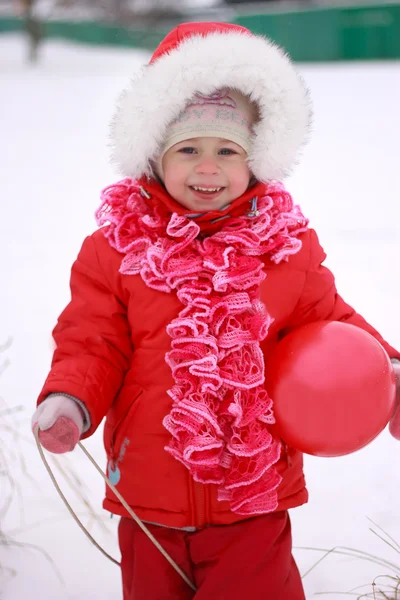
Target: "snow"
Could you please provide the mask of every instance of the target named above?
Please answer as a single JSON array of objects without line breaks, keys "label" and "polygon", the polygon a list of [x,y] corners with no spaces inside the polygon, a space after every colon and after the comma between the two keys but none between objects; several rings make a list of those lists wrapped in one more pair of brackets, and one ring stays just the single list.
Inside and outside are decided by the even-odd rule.
[{"label": "snow", "polygon": [[[79,598],[116,600],[121,598],[119,570],[92,546],[66,511],[48,477],[30,434],[30,418],[36,397],[47,374],[52,351],[51,330],[69,295],[69,270],[84,237],[95,229],[93,213],[99,203],[99,190],[117,177],[108,162],[107,127],[117,94],[148,55],[139,51],[91,48],[54,41],[44,44],[39,65],[30,67],[25,60],[26,49],[20,36],[0,36],[2,204],[0,228],[2,287],[0,345],[12,336],[12,345],[0,355],[11,362],[0,377],[0,433],[10,475],[18,485],[13,491],[4,474],[0,479],[0,527],[18,545],[0,546],[0,567],[16,570],[14,577],[6,571],[1,572],[0,597],[6,600],[25,598],[46,600]],[[394,345],[400,346],[400,321],[397,310],[400,288],[398,263],[400,210],[399,151],[397,137],[399,129],[400,62],[302,65],[300,69],[310,87],[315,105],[314,133],[300,166],[287,185],[315,227],[328,254],[327,265],[335,272],[340,293]],[[306,472],[311,502],[291,512],[296,558],[303,574],[322,554],[296,548],[301,546],[329,548],[340,545],[352,547],[397,561],[395,552],[369,531],[369,517],[400,541],[399,503],[400,475],[400,445],[385,432],[359,453],[338,459],[306,458]],[[108,552],[119,558],[116,536],[117,518],[112,519],[101,508],[103,482],[80,450],[58,459],[57,477],[83,521]],[[337,592],[370,583],[375,576],[389,572],[382,567],[355,559],[331,555],[303,579],[308,599],[320,592],[335,592],[329,597],[342,598]],[[104,465],[101,431],[84,443],[100,464]],[[5,407],[23,406],[23,411],[4,417]],[[32,544],[50,554],[54,566],[38,551],[25,544]],[[65,470],[80,492],[74,491],[58,468]],[[12,491],[14,499],[6,512],[4,504]],[[58,581],[56,566],[65,583]]]}]

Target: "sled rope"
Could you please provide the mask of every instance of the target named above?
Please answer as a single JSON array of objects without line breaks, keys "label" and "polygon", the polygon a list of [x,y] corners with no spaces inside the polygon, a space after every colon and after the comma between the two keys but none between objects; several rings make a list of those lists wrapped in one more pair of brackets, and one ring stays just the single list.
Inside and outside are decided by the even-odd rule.
[{"label": "sled rope", "polygon": [[[96,462],[80,441],[78,445],[103,478],[109,487],[117,497],[130,515],[155,546],[175,570],[189,586],[192,590],[197,591],[197,588],[165,550],[141,520],[135,513],[127,503]],[[120,566],[120,563],[110,555],[99,545],[79,519],[73,510],[57,482],[44,454],[39,438],[39,426],[34,428],[34,434],[39,453],[49,475],[57,491],[71,515],[84,533],[96,547],[99,550],[116,565]]]}]

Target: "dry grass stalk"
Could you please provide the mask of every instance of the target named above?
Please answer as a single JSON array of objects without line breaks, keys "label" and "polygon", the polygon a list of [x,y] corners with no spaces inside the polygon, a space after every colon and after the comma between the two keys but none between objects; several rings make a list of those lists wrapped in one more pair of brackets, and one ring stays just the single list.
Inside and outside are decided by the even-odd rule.
[{"label": "dry grass stalk", "polygon": [[[320,592],[315,595],[321,595],[350,596],[360,600],[368,599],[377,600],[400,600],[400,566],[393,562],[378,556],[359,550],[347,547],[338,546],[329,550],[327,549],[307,547],[297,547],[300,549],[312,551],[323,552],[323,556],[306,571],[302,576],[303,579],[323,561],[329,556],[333,554],[346,556],[377,564],[388,572],[393,574],[380,575],[374,578],[372,582],[344,592],[339,591],[331,592]],[[400,544],[382,528],[371,519],[367,519],[375,526],[368,529],[375,535],[396,554],[400,554]],[[362,588],[367,590],[361,593]]]}]

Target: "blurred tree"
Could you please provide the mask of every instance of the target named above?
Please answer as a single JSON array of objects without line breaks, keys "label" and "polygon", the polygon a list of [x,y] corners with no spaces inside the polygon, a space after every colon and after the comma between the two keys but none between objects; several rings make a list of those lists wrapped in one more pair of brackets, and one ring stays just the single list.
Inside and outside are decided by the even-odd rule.
[{"label": "blurred tree", "polygon": [[28,58],[29,62],[33,63],[37,62],[39,45],[43,35],[43,27],[38,14],[36,11],[36,0],[21,0],[21,8],[22,16],[24,19],[25,30],[27,35],[28,45]]}]

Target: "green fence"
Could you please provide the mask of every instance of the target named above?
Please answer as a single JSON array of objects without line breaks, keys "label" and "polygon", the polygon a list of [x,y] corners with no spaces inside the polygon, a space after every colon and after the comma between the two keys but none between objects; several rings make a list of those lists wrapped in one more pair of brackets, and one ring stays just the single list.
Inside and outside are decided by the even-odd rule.
[{"label": "green fence", "polygon": [[[352,7],[319,8],[279,11],[266,8],[264,13],[240,13],[231,21],[249,28],[254,33],[266,35],[284,47],[295,61],[322,61],[388,59],[400,59],[400,4],[386,4]],[[49,21],[43,25],[43,36],[51,38],[62,38],[75,41],[94,44],[103,44],[149,49],[153,49],[167,32],[168,28],[146,31],[94,22],[81,22]],[[23,20],[15,18],[0,18],[0,32],[21,31],[24,27]]]},{"label": "green fence", "polygon": [[[141,48],[146,49],[154,49],[168,31],[150,31],[136,30],[116,25],[90,21],[63,21],[51,20],[46,22],[42,23],[42,35],[46,38],[54,38],[63,39],[90,44],[101,45],[109,45]],[[0,18],[0,33],[7,33],[24,30],[24,20],[17,18]]]},{"label": "green fence", "polygon": [[0,17],[0,33],[8,33],[22,30],[23,28],[23,23],[21,19],[19,19],[11,17]]},{"label": "green fence", "polygon": [[330,8],[317,8],[292,12],[278,12],[267,14],[244,14],[236,18],[234,22],[249,28],[255,33],[267,35],[285,48],[296,61],[316,61],[382,59],[400,58],[400,5],[389,5]]},{"label": "green fence", "polygon": [[116,25],[110,25],[92,22],[69,22],[53,21],[47,23],[45,27],[45,33],[46,37],[55,38],[66,38],[74,41],[83,42],[91,44],[112,45],[142,48],[151,50],[155,48],[167,32],[148,31],[146,32],[126,28]]}]

